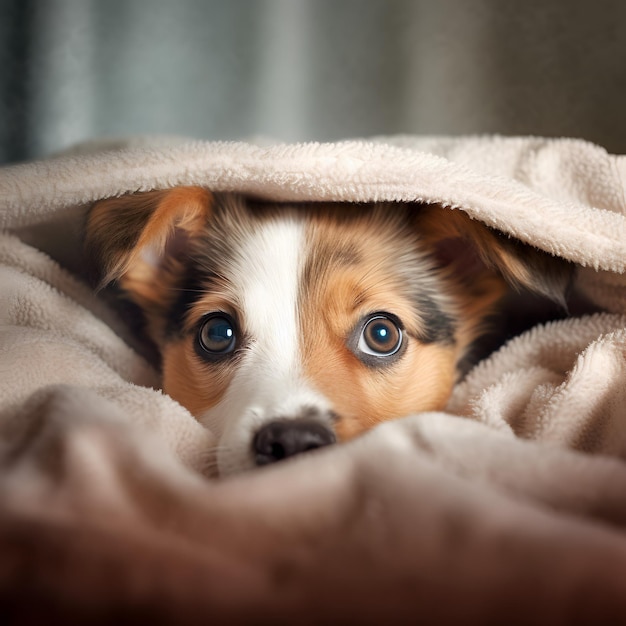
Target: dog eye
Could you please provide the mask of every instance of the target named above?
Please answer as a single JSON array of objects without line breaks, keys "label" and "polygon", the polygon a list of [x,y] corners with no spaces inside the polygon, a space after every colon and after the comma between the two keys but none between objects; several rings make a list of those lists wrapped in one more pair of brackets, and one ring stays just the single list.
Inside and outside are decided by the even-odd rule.
[{"label": "dog eye", "polygon": [[403,338],[403,334],[399,324],[386,314],[376,314],[367,319],[362,329],[358,344],[358,350],[365,354],[380,357],[387,357],[396,354],[402,345]]},{"label": "dog eye", "polygon": [[200,328],[198,334],[198,342],[203,352],[212,357],[218,357],[228,355],[235,349],[237,338],[235,323],[230,316],[222,313],[211,315],[205,319]]}]

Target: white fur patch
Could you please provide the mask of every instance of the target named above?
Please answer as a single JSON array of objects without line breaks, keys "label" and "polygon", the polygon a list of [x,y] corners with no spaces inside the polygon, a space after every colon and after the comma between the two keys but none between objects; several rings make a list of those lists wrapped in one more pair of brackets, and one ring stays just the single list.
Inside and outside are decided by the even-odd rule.
[{"label": "white fur patch", "polygon": [[254,467],[251,445],[254,434],[262,424],[277,418],[295,416],[302,407],[311,405],[323,410],[328,408],[328,402],[318,394],[303,380],[300,350],[300,334],[297,308],[300,278],[304,261],[304,224],[293,218],[286,217],[260,223],[243,241],[239,250],[233,251],[233,259],[229,265],[227,277],[240,302],[240,312],[243,329],[248,341],[236,372],[225,395],[219,403],[205,413],[201,420],[220,438],[217,459],[220,475],[226,475]]}]

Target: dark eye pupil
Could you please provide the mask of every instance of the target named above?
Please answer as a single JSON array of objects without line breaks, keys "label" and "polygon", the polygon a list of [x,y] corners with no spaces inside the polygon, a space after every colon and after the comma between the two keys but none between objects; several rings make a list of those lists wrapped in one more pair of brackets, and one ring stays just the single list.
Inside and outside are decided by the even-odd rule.
[{"label": "dark eye pupil", "polygon": [[226,353],[233,350],[235,342],[235,332],[233,323],[228,319],[224,317],[213,317],[205,322],[200,331],[199,337],[202,348],[207,351],[213,353]]},{"label": "dark eye pupil", "polygon": [[365,339],[371,349],[385,351],[383,350],[391,349],[396,345],[398,338],[398,329],[388,321],[384,320],[376,320],[368,325],[366,329]]},{"label": "dark eye pupil", "polygon": [[207,330],[207,337],[210,342],[216,344],[228,344],[232,338],[233,334],[232,328],[226,323],[221,323],[219,324],[215,324]]}]

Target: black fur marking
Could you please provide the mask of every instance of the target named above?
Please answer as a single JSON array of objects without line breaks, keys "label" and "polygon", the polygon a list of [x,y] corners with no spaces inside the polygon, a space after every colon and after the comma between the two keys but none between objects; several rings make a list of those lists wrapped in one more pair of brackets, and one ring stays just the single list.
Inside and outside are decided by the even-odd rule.
[{"label": "black fur marking", "polygon": [[239,244],[232,228],[227,222],[229,217],[217,200],[214,210],[213,221],[197,240],[188,243],[188,249],[181,252],[185,258],[179,259],[183,266],[181,277],[175,287],[177,294],[167,312],[165,330],[166,338],[184,335],[185,318],[195,303],[217,286],[223,284],[224,278],[224,269],[231,261],[234,250],[238,249]]},{"label": "black fur marking", "polygon": [[454,320],[451,316],[444,312],[435,300],[422,293],[417,295],[414,299],[417,311],[423,322],[423,333],[418,337],[423,344],[438,343],[452,344],[455,339],[456,326]]},{"label": "black fur marking", "polygon": [[186,316],[192,307],[205,293],[211,289],[211,284],[215,282],[217,276],[209,270],[202,267],[193,259],[189,259],[187,263],[180,281],[175,285],[176,295],[166,314],[165,323],[165,338],[181,337],[184,333],[184,324]]}]

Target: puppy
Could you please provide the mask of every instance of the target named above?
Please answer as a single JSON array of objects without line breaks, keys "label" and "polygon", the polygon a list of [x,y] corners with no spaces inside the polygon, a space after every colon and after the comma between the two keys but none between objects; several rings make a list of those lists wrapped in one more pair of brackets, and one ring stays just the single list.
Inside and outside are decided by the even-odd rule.
[{"label": "puppy", "polygon": [[464,212],[431,205],[342,203],[293,205],[270,204],[229,194],[214,195],[200,187],[180,187],[169,190],[140,193],[97,202],[89,213],[86,229],[86,250],[97,265],[102,286],[115,281],[144,314],[147,333],[160,351],[163,389],[218,436],[217,464],[220,475],[228,475],[351,438],[386,420],[443,408],[471,350],[511,284],[561,302],[570,274],[565,264],[473,221]]}]

